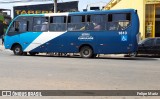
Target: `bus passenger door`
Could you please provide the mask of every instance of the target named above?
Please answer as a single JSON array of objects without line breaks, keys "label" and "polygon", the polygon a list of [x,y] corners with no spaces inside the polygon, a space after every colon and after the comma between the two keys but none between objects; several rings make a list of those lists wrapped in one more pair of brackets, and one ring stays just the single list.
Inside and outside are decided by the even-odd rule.
[{"label": "bus passenger door", "polygon": [[23,20],[19,20],[21,21],[17,21],[18,27],[17,32],[18,30],[19,36],[18,34],[19,38],[19,43],[22,47],[22,50],[26,52],[26,51],[30,51],[34,48],[29,47],[30,45],[39,34],[38,33],[30,32],[29,27],[29,21]]},{"label": "bus passenger door", "polygon": [[[24,47],[24,51],[29,52],[46,52],[47,48],[45,44],[44,45],[45,41],[45,32],[48,31],[48,18],[46,17],[38,17],[32,18],[31,16],[30,20],[28,17],[27,21],[23,21],[21,27],[22,25],[22,31],[23,31],[25,32],[21,32],[21,40]],[[33,23],[32,21],[33,19]]]}]

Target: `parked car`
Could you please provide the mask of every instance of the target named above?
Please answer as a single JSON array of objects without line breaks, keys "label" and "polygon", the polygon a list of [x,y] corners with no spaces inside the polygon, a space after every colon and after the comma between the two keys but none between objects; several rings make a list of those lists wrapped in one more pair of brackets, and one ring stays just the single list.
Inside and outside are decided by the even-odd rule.
[{"label": "parked car", "polygon": [[133,53],[130,53],[126,55],[123,56],[128,57],[136,57],[136,56],[141,54],[150,55],[160,55],[160,37],[157,37],[153,38],[147,38],[139,42],[138,47],[138,51]]},{"label": "parked car", "polygon": [[147,38],[141,41],[138,45],[138,50],[137,54],[147,54],[160,55],[160,37],[156,37],[154,38]]}]

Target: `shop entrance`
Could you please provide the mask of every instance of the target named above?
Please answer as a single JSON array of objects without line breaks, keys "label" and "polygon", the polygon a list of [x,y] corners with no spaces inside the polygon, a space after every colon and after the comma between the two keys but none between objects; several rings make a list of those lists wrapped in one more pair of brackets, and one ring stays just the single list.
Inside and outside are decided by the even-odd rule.
[{"label": "shop entrance", "polygon": [[156,36],[154,34],[155,20],[155,5],[153,4],[146,4],[146,9],[145,22],[145,38],[152,37]]}]

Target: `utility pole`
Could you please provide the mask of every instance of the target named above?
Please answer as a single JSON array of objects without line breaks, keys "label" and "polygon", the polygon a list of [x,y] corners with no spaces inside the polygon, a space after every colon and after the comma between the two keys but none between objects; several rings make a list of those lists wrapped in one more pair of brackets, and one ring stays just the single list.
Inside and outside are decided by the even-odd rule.
[{"label": "utility pole", "polygon": [[57,0],[54,0],[54,13],[57,13]]}]

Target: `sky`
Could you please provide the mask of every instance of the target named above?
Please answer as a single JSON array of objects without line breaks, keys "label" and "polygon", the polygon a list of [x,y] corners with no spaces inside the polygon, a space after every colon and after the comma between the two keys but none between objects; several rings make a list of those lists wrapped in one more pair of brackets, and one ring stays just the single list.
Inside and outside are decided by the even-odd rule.
[{"label": "sky", "polygon": [[[101,6],[101,7],[107,4],[110,0],[57,0],[60,2],[77,1],[79,1],[78,7],[79,9],[79,11],[84,11],[82,10],[87,8],[89,9],[90,6]],[[13,6],[20,5],[25,5],[26,3],[9,3],[11,4],[7,3],[0,3],[0,8],[4,8],[13,10]],[[0,2],[9,1],[15,1],[13,0],[0,0]],[[33,4],[33,1],[32,3],[28,2],[27,3],[28,4]],[[50,2],[45,2],[48,3],[52,3],[52,1],[48,1]],[[22,0],[18,0],[20,1]],[[87,6],[88,4],[88,8]]]}]

